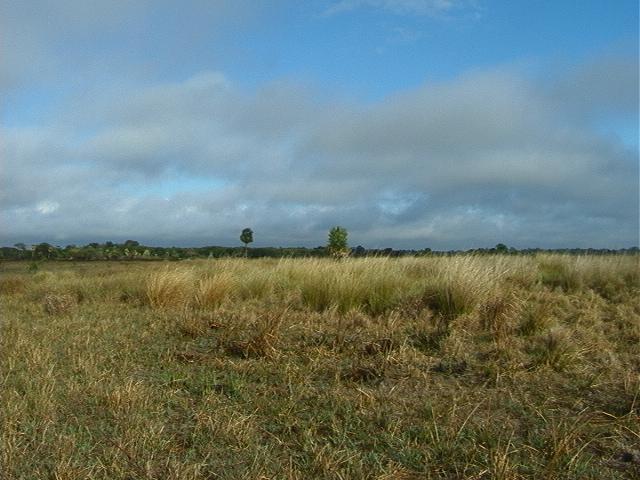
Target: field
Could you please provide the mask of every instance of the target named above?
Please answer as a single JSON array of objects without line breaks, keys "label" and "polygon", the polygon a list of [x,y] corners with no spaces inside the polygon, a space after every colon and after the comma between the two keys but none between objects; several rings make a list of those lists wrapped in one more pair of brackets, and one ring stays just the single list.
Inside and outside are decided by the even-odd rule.
[{"label": "field", "polygon": [[640,478],[640,271],[637,256],[539,256],[469,256],[406,258],[247,260],[240,259],[166,262],[50,262],[33,269],[21,262],[0,264],[0,479],[17,479],[507,479],[595,479]]}]

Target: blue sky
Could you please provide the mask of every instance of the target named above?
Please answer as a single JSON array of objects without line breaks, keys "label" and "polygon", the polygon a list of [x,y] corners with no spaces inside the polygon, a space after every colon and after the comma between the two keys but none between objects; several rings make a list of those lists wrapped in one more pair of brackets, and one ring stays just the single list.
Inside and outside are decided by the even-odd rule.
[{"label": "blue sky", "polygon": [[372,247],[425,248],[470,248],[504,243],[520,247],[624,247],[638,244],[638,6],[636,1],[331,0],[309,2],[98,0],[24,1],[0,0],[0,95],[3,107],[0,128],[0,244],[47,241],[60,244],[133,238],[157,245],[237,244],[241,228],[253,227],[257,245],[323,245],[329,227],[339,223],[349,229],[351,243]]}]

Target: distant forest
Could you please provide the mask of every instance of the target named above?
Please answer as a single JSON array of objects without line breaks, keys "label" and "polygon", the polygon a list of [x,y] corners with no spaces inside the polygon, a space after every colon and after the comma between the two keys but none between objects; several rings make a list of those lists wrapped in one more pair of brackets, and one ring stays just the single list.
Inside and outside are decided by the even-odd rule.
[{"label": "distant forest", "polygon": [[[134,240],[128,240],[123,243],[90,243],[83,246],[69,245],[62,247],[45,243],[29,246],[19,243],[11,247],[0,247],[0,260],[82,260],[86,261],[113,260],[181,260],[193,258],[247,257],[251,258],[322,257],[330,256],[328,248],[322,245],[314,248],[298,247],[254,247],[256,248],[214,246],[194,247],[156,247],[143,245]],[[481,248],[466,250],[435,251],[429,248],[419,249],[369,249],[359,245],[350,249],[350,256],[355,257],[378,256],[398,257],[405,256],[441,256],[463,254],[498,254],[529,255],[539,253],[555,253],[581,255],[636,254],[640,252],[638,247],[622,249],[585,249],[577,248],[555,249],[528,248],[519,250],[499,243],[494,248]]]}]

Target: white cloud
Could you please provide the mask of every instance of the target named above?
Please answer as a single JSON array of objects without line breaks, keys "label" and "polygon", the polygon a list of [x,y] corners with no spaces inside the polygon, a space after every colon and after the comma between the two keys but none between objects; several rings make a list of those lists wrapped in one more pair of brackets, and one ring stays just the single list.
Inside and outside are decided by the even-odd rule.
[{"label": "white cloud", "polygon": [[36,211],[41,214],[45,215],[50,214],[58,210],[60,206],[59,202],[51,201],[44,201],[36,204]]}]

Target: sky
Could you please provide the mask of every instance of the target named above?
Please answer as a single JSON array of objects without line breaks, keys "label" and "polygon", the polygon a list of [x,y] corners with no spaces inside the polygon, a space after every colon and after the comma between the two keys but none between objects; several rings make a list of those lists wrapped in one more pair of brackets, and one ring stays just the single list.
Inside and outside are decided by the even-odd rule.
[{"label": "sky", "polygon": [[535,1],[513,0],[229,0],[0,0],[0,245],[47,242],[60,245],[133,239],[155,246],[239,245],[241,229],[251,227],[256,246],[316,246],[326,244],[328,229],[338,224],[349,230],[349,243],[369,248],[466,249],[505,244],[519,248],[626,248],[639,244],[638,45],[639,6],[636,0]]}]

